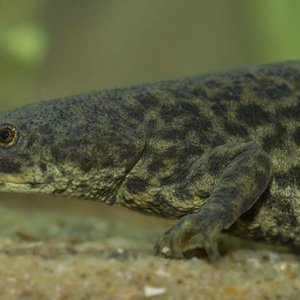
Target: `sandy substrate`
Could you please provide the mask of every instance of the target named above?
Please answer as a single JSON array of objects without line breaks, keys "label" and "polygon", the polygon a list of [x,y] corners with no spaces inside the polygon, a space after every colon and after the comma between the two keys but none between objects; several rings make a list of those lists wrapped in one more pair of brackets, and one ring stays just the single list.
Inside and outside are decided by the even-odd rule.
[{"label": "sandy substrate", "polygon": [[300,291],[300,257],[289,252],[261,245],[223,238],[224,255],[218,265],[211,265],[201,251],[188,252],[197,256],[185,261],[177,261],[153,256],[152,248],[156,239],[172,222],[148,217],[117,208],[107,208],[96,203],[61,199],[30,197],[13,197],[9,195],[1,195],[0,214],[0,299],[59,299],[63,300],[72,299],[206,299],[299,299]]}]

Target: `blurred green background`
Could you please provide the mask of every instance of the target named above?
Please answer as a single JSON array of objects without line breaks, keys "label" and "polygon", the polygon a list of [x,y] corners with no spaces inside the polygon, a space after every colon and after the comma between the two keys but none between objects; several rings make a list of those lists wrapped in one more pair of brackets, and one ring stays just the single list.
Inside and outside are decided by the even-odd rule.
[{"label": "blurred green background", "polygon": [[[300,0],[251,0],[247,1],[235,0],[186,1],[162,0],[145,1],[137,0],[25,0],[0,0],[0,111],[30,102],[84,92],[96,89],[127,85],[173,77],[223,69],[242,65],[255,64],[284,60],[300,59]],[[67,200],[30,197],[36,206],[56,203],[60,210],[62,203],[71,203]],[[1,196],[1,202],[22,201],[22,196]],[[76,212],[78,205],[86,205],[86,209],[94,211],[95,204],[81,204],[75,201],[70,204]],[[29,205],[28,198],[24,206]]]},{"label": "blurred green background", "polygon": [[163,78],[223,69],[243,65],[300,58],[300,0],[273,0],[269,1],[253,0],[246,1],[236,0],[189,1],[159,0],[148,1],[134,0],[123,1],[119,0],[0,0],[0,111],[5,109],[29,102],[107,87],[127,85],[157,80]]}]

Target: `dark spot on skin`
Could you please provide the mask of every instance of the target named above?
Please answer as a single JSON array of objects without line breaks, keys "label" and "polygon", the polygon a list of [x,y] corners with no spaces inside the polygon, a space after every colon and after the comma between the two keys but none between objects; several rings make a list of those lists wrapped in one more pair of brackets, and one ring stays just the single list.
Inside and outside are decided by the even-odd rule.
[{"label": "dark spot on skin", "polygon": [[151,203],[151,205],[150,209],[157,215],[159,215],[163,217],[173,217],[171,218],[183,216],[185,212],[179,211],[169,203],[163,194],[159,193],[156,193],[158,194],[154,195],[153,200]]},{"label": "dark spot on skin", "polygon": [[294,74],[298,72],[298,70],[293,68],[289,66],[286,66],[281,64],[281,65],[274,66],[272,69],[268,68],[263,69],[265,70],[260,70],[259,74],[264,74],[265,77],[277,77],[280,79],[293,77]]},{"label": "dark spot on skin", "polygon": [[156,106],[158,104],[159,100],[155,96],[148,92],[142,92],[135,96],[135,99],[140,102],[142,106],[146,109],[150,109],[152,107]]},{"label": "dark spot on skin", "polygon": [[224,116],[228,111],[228,110],[227,106],[219,102],[214,103],[211,107],[211,108],[216,115],[220,116]]},{"label": "dark spot on skin", "polygon": [[[203,189],[199,189],[198,191],[197,189],[197,196],[201,198],[202,199],[206,199],[210,196],[210,192],[207,190]],[[201,178],[201,176],[198,177]],[[203,177],[203,174],[202,175]]]},{"label": "dark spot on skin", "polygon": [[185,121],[185,132],[187,132],[190,130],[194,130],[200,133],[206,131],[212,127],[212,123],[210,119],[203,115],[198,114],[193,117],[192,117]]},{"label": "dark spot on skin", "polygon": [[296,144],[299,145],[300,143],[300,128],[299,126],[297,127],[296,128],[292,135]]},{"label": "dark spot on skin", "polygon": [[188,155],[200,155],[204,153],[204,151],[201,146],[197,145],[187,145],[187,146],[185,150],[185,151],[187,154]]},{"label": "dark spot on skin", "polygon": [[112,167],[114,164],[114,159],[110,156],[105,156],[101,161],[101,165],[103,168]]},{"label": "dark spot on skin", "polygon": [[210,79],[205,82],[205,86],[209,88],[219,88],[222,84],[221,82],[214,79]]},{"label": "dark spot on skin", "polygon": [[300,166],[297,165],[290,168],[286,173],[282,173],[278,172],[274,174],[275,179],[278,185],[285,188],[286,187],[293,185],[299,186],[300,184]]},{"label": "dark spot on skin", "polygon": [[87,172],[91,170],[94,166],[95,162],[94,158],[89,155],[89,149],[85,149],[84,153],[82,150],[82,145],[89,145],[89,140],[86,136],[78,139],[74,136],[69,139],[63,140],[59,143],[51,147],[50,151],[54,161],[58,164],[69,162],[76,164],[83,172]]},{"label": "dark spot on skin", "polygon": [[179,106],[168,104],[170,105],[165,104],[161,106],[159,113],[160,113],[160,117],[167,122],[171,122],[174,118],[176,118],[184,112],[177,107]]},{"label": "dark spot on skin", "polygon": [[94,167],[94,163],[95,163],[93,159],[91,159],[88,157],[81,157],[79,160],[79,164],[82,171],[84,172],[88,172]]},{"label": "dark spot on skin", "polygon": [[166,158],[175,158],[179,157],[180,149],[179,151],[178,147],[174,146],[170,146],[169,148],[164,151],[163,156]]},{"label": "dark spot on skin", "polygon": [[146,131],[149,133],[153,133],[153,135],[156,131],[157,125],[157,119],[150,119],[149,121],[148,119],[146,126]]},{"label": "dark spot on skin", "polygon": [[249,136],[248,135],[248,131],[246,127],[233,123],[235,122],[231,122],[228,120],[224,120],[223,123],[224,128],[226,132],[230,135],[245,137]]},{"label": "dark spot on skin", "polygon": [[265,137],[264,138],[262,142],[262,148],[268,153],[270,153],[272,149],[276,148],[280,148],[284,146],[284,138],[281,133],[277,132],[276,133],[269,135]]},{"label": "dark spot on skin", "polygon": [[295,71],[294,74],[293,81],[296,89],[299,90],[300,90],[300,74],[295,74]]},{"label": "dark spot on skin", "polygon": [[[290,89],[288,85],[284,83],[277,83],[271,78],[262,78],[255,82],[257,82],[258,86],[254,87],[254,89],[259,97],[261,98],[265,98],[274,100],[278,100],[284,97],[286,97],[290,95]],[[273,72],[272,71],[272,76],[274,76]]]},{"label": "dark spot on skin", "polygon": [[290,201],[290,199],[284,199],[284,198],[279,201],[276,204],[280,206],[278,207],[279,215],[274,216],[276,224],[278,225],[278,229],[279,228],[283,225],[285,225],[288,223],[290,226],[290,228],[297,228],[299,225],[299,223],[293,207]]},{"label": "dark spot on skin", "polygon": [[40,165],[39,165],[42,172],[45,173],[47,170],[47,165],[44,163],[40,163]]},{"label": "dark spot on skin", "polygon": [[257,164],[258,164],[264,169],[260,172],[265,172],[265,179],[264,184],[262,181],[261,184],[263,184],[264,187],[267,182],[266,183],[267,178],[270,182],[270,178],[269,177],[271,176],[270,173],[272,169],[272,165],[271,158],[268,154],[262,151],[260,151],[260,153],[256,156],[256,160]]},{"label": "dark spot on skin", "polygon": [[2,160],[4,159],[0,160],[0,172],[5,173],[11,174],[15,174],[20,173],[21,169],[21,165],[18,163],[14,161],[8,159],[4,160]]},{"label": "dark spot on skin", "polygon": [[211,144],[212,147],[215,147],[226,143],[226,140],[220,135],[217,135],[213,136]]},{"label": "dark spot on skin", "polygon": [[196,98],[203,99],[207,99],[208,97],[206,92],[203,88],[199,87],[195,87],[197,88],[194,88],[191,92],[195,99]]},{"label": "dark spot on skin", "polygon": [[219,101],[226,100],[232,100],[237,101],[241,99],[243,93],[243,89],[239,81],[235,81],[231,84],[233,85],[229,85],[222,87],[221,92],[217,93],[213,98],[213,100]]},{"label": "dark spot on skin", "polygon": [[198,112],[198,107],[195,105],[188,102],[181,102],[180,105],[183,110],[189,112],[194,113]]},{"label": "dark spot on skin", "polygon": [[297,78],[298,77],[300,79],[298,72],[298,70],[288,66],[284,67],[278,70],[281,70],[281,77],[287,78],[292,80],[293,79]]},{"label": "dark spot on skin", "polygon": [[39,187],[40,185],[40,183],[38,183],[32,182],[34,183],[30,183],[30,187],[34,189]]},{"label": "dark spot on skin", "polygon": [[65,160],[66,156],[66,153],[63,151],[61,151],[61,147],[59,145],[57,146],[52,147],[50,151],[51,151],[51,154],[55,162],[59,163]]},{"label": "dark spot on skin", "polygon": [[256,79],[254,75],[254,74],[247,72],[245,73],[244,74],[244,78],[246,78],[246,79],[255,81]]},{"label": "dark spot on skin", "polygon": [[278,111],[277,114],[280,117],[285,116],[283,117],[296,119],[298,120],[300,117],[300,103],[295,104],[297,105],[287,107]]},{"label": "dark spot on skin", "polygon": [[212,96],[210,98],[211,101],[214,102],[218,103],[224,100],[225,100],[224,95],[221,93],[217,93],[219,94],[215,94]]},{"label": "dark spot on skin", "polygon": [[274,133],[265,137],[264,138],[262,142],[262,148],[268,153],[270,153],[273,148],[280,148],[284,147],[285,144],[284,139],[285,141],[285,136],[287,132],[287,129],[278,121],[279,122],[275,123],[275,128]]},{"label": "dark spot on skin", "polygon": [[164,139],[169,140],[184,139],[186,137],[186,133],[182,130],[180,130],[173,128],[166,128],[158,132],[159,137],[160,136]]},{"label": "dark spot on skin", "polygon": [[265,90],[265,91],[271,99],[282,99],[280,98],[286,97],[290,95],[290,89],[288,85],[284,83],[277,85],[270,88],[270,87]]},{"label": "dark spot on skin", "polygon": [[[125,143],[120,143],[118,150],[119,154],[118,155],[120,160],[127,161],[129,162],[130,158],[131,158],[133,153],[137,153],[138,150],[136,145],[130,144],[123,142]],[[107,149],[108,153],[105,155],[108,156],[112,157],[112,156],[108,154],[109,153],[109,149],[108,151]],[[118,146],[117,143],[116,146]],[[116,157],[117,156],[113,157],[116,158]]]},{"label": "dark spot on skin", "polygon": [[233,80],[233,84],[225,87],[226,92],[228,95],[228,99],[237,101],[241,99],[243,94],[243,88],[240,81],[238,79],[234,79],[236,80]]},{"label": "dark spot on skin", "polygon": [[190,170],[189,166],[186,167],[183,163],[184,167],[178,166],[180,167],[175,168],[174,172],[170,175],[162,178],[161,181],[161,185],[169,185],[175,183],[179,183],[186,179],[190,171]]},{"label": "dark spot on skin", "polygon": [[47,176],[47,178],[46,182],[53,182],[54,180],[54,179],[52,175],[48,175],[50,176]]},{"label": "dark spot on skin", "polygon": [[192,195],[190,193],[187,189],[181,186],[182,187],[177,187],[175,190],[174,196],[180,201],[181,200],[190,200],[192,199]]},{"label": "dark spot on skin", "polygon": [[78,188],[83,189],[89,188],[87,187],[89,186],[85,183],[80,183],[78,187]]},{"label": "dark spot on skin", "polygon": [[145,192],[148,186],[148,184],[144,179],[137,177],[132,177],[134,178],[129,178],[126,183],[126,186],[129,193],[131,193],[136,194]]},{"label": "dark spot on skin", "polygon": [[219,155],[213,155],[209,158],[208,165],[208,172],[213,175],[217,175],[224,167],[228,160],[229,159]]},{"label": "dark spot on skin", "polygon": [[258,105],[256,103],[252,103],[252,104],[245,105],[241,105],[238,109],[236,113],[236,118],[244,122],[248,125],[254,127],[267,123],[271,121],[271,117],[270,113],[264,110]]},{"label": "dark spot on skin", "polygon": [[160,193],[156,193],[158,194],[154,195],[152,203],[154,207],[160,207],[160,208],[164,205],[166,204],[166,200],[164,196]]},{"label": "dark spot on skin", "polygon": [[151,163],[147,166],[147,170],[150,172],[157,172],[164,167],[165,167],[165,165],[163,159],[158,159],[151,161]]},{"label": "dark spot on skin", "polygon": [[135,106],[137,107],[127,107],[126,110],[126,115],[130,118],[131,118],[140,122],[143,122],[144,118],[144,114],[143,110],[139,107]]},{"label": "dark spot on skin", "polygon": [[171,95],[172,98],[179,99],[179,100],[184,99],[190,99],[192,98],[190,90],[187,86],[182,86],[179,88],[172,89],[174,88],[172,88],[168,89],[168,91]]}]

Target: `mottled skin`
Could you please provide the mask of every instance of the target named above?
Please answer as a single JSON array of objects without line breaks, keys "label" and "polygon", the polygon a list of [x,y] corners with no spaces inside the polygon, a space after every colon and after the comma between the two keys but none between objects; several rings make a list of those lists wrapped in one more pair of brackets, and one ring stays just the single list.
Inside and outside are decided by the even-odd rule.
[{"label": "mottled skin", "polygon": [[[247,238],[300,247],[300,62],[286,62],[226,72],[164,81],[127,88],[107,90],[30,105],[8,112],[0,114],[0,141],[2,136],[4,143],[0,148],[0,191],[38,192],[72,196],[104,202],[111,205],[117,203],[140,212],[171,218],[179,218],[178,222],[159,239],[155,247],[156,253],[182,259],[184,246],[192,236],[199,234],[202,245],[211,259],[218,259],[217,239],[220,232],[224,231]],[[5,147],[6,130],[9,126],[17,131],[17,138],[10,147]]]}]

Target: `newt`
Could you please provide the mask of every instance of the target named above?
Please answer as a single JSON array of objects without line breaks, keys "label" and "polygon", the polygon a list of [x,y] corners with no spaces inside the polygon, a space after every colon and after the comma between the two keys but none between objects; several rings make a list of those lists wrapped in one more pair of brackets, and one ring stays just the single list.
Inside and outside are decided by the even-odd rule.
[{"label": "newt", "polygon": [[54,194],[98,201],[111,205],[119,204],[142,213],[179,220],[159,238],[155,246],[155,254],[180,259],[185,258],[184,249],[190,238],[197,234],[202,247],[212,261],[219,259],[218,236],[223,232],[249,239],[300,248],[300,60],[258,66],[162,81],[125,88],[117,88],[35,103],[0,114],[0,191],[9,192]]}]

